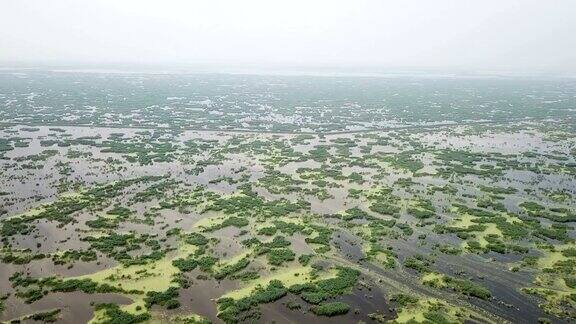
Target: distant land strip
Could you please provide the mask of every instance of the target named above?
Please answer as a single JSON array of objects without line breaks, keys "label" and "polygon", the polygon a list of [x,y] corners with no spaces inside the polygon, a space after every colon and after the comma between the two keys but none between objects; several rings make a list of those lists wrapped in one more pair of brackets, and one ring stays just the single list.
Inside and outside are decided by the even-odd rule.
[{"label": "distant land strip", "polygon": [[569,118],[561,120],[548,117],[534,117],[532,118],[518,118],[502,120],[471,120],[460,122],[453,122],[426,124],[396,126],[369,128],[354,130],[318,131],[280,131],[261,129],[252,130],[246,129],[211,129],[195,127],[163,127],[126,125],[84,124],[35,123],[31,124],[15,122],[0,122],[1,127],[17,126],[34,127],[71,127],[94,128],[131,129],[154,130],[174,130],[204,132],[227,133],[260,133],[282,135],[337,135],[363,133],[378,132],[412,129],[434,129],[443,127],[493,124],[493,125],[514,123],[521,122],[530,122],[543,121],[554,122],[558,124],[570,124],[574,125],[575,122],[573,118]]}]

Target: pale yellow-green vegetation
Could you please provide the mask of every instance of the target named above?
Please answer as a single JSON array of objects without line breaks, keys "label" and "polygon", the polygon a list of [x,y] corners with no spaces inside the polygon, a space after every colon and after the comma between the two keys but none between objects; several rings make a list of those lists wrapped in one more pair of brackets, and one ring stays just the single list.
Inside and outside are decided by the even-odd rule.
[{"label": "pale yellow-green vegetation", "polygon": [[439,288],[447,287],[444,281],[445,275],[443,274],[438,273],[434,272],[429,272],[431,273],[426,273],[421,279],[422,283],[428,285]]},{"label": "pale yellow-green vegetation", "polygon": [[[60,198],[79,198],[83,196],[83,194],[82,192],[86,190],[82,190],[81,192],[65,192],[59,195]],[[111,182],[112,184],[116,182]]]},{"label": "pale yellow-green vegetation", "polygon": [[[484,248],[490,243],[485,238],[490,235],[495,235],[502,238],[502,233],[500,229],[498,229],[497,225],[493,223],[482,223],[487,227],[482,231],[474,231],[475,236],[475,240],[478,241],[481,247]],[[468,214],[462,214],[460,217],[456,218],[450,226],[463,229],[467,229],[473,225],[478,225],[472,220],[479,218]],[[463,248],[467,248],[468,244],[465,241],[461,243]]]},{"label": "pale yellow-green vegetation", "polygon": [[393,254],[384,252],[389,250],[383,250],[376,248],[374,244],[365,242],[362,245],[362,250],[365,255],[367,255],[369,261],[376,264],[381,265],[387,268],[393,268],[396,264],[396,260]]},{"label": "pale yellow-green vegetation", "polygon": [[[102,284],[103,283],[128,290],[153,291],[163,291],[174,285],[170,280],[172,275],[178,273],[178,269],[173,267],[170,260],[161,260],[149,265],[139,265],[123,268],[122,266],[108,269],[89,275],[78,277],[78,279],[83,279],[87,278]],[[138,294],[137,298],[141,297]]]},{"label": "pale yellow-green vegetation", "polygon": [[576,248],[576,243],[568,243],[570,244],[557,245],[552,248],[541,249],[544,255],[538,259],[538,267],[541,269],[549,268],[553,266],[560,261],[564,261],[569,259],[569,257],[565,256],[562,251],[570,249]]},{"label": "pale yellow-green vegetation", "polygon": [[319,244],[313,243],[307,243],[310,248],[319,255],[324,255],[326,252],[326,245]]},{"label": "pale yellow-green vegetation", "polygon": [[548,194],[548,196],[552,201],[557,202],[564,202],[568,201],[573,197],[569,194],[564,192],[555,192]]},{"label": "pale yellow-green vegetation", "polygon": [[[132,304],[121,306],[121,310],[136,315],[146,312],[145,303],[143,298],[138,298],[135,296]],[[104,323],[113,320],[106,316],[106,312],[103,308],[102,310],[97,310],[95,311],[92,319],[87,323],[91,324]],[[153,323],[152,319],[151,321],[147,321],[147,323]]]},{"label": "pale yellow-green vegetation", "polygon": [[354,234],[364,239],[369,239],[371,232],[371,228],[367,226],[360,225],[353,227]]},{"label": "pale yellow-green vegetation", "polygon": [[376,261],[383,265],[388,265],[396,262],[394,258],[394,257],[391,256],[387,254],[380,252],[378,252],[374,258]]},{"label": "pale yellow-green vegetation", "polygon": [[543,256],[539,258],[536,264],[537,269],[541,271],[536,277],[532,286],[521,289],[526,293],[538,296],[544,300],[540,305],[546,312],[560,316],[564,316],[576,308],[576,301],[573,296],[576,296],[576,289],[567,285],[566,278],[573,278],[576,274],[576,268],[573,267],[575,257],[570,255],[566,255],[564,251],[576,248],[576,244],[571,243],[550,247],[542,248]]},{"label": "pale yellow-green vegetation", "polygon": [[434,298],[425,298],[417,301],[416,303],[407,305],[401,308],[396,319],[393,320],[392,323],[433,323],[438,322],[463,323],[472,319],[472,317],[477,318],[482,318],[484,317],[469,309],[447,304],[447,303]]},{"label": "pale yellow-green vegetation", "polygon": [[194,224],[194,228],[205,229],[220,224],[226,219],[226,216],[222,215],[215,215],[217,216],[213,216],[200,219],[199,221]]},{"label": "pale yellow-green vegetation", "polygon": [[204,317],[200,315],[194,314],[189,314],[191,315],[181,316],[175,316],[171,318],[170,318],[169,322],[174,323],[194,324],[197,323],[209,323],[209,320]]},{"label": "pale yellow-green vegetation", "polygon": [[421,280],[422,284],[439,289],[448,288],[460,294],[471,296],[487,300],[492,296],[491,292],[483,286],[467,279],[456,278],[445,274],[431,272],[422,276]]},{"label": "pale yellow-green vegetation", "polygon": [[249,250],[240,253],[230,258],[223,260],[218,261],[216,265],[214,267],[214,272],[218,272],[224,268],[224,267],[238,263],[241,260],[250,256],[251,254],[251,250]]},{"label": "pale yellow-green vegetation", "polygon": [[290,215],[279,217],[272,219],[267,218],[265,219],[258,219],[258,223],[250,227],[256,235],[262,228],[273,227],[275,222],[279,222],[277,221],[298,225],[302,225],[304,226],[310,224],[311,220],[308,215],[298,214]]},{"label": "pale yellow-green vegetation", "polygon": [[142,265],[134,265],[126,267],[122,265],[100,271],[93,274],[85,275],[76,279],[90,279],[100,283],[105,283],[125,290],[156,291],[163,291],[174,285],[171,281],[173,275],[179,273],[179,269],[172,265],[172,260],[182,257],[186,257],[195,251],[196,247],[191,245],[182,245],[174,255],[169,257],[165,257],[157,261]]},{"label": "pale yellow-green vegetation", "polygon": [[[179,273],[179,269],[171,264],[174,259],[185,257],[195,252],[197,247],[183,243],[176,252],[157,261],[142,265],[133,265],[127,267],[120,265],[91,274],[78,277],[74,279],[90,279],[101,284],[106,284],[126,290],[136,290],[144,292],[143,294],[126,295],[133,300],[133,303],[121,307],[122,310],[133,314],[138,314],[145,311],[145,304],[143,299],[146,292],[153,291],[164,291],[173,286],[177,286],[177,283],[172,282],[173,276]],[[97,323],[105,319],[105,310],[96,311],[91,323]]]},{"label": "pale yellow-green vegetation", "polygon": [[576,306],[576,302],[571,297],[576,294],[576,290],[567,287],[563,279],[561,278],[553,278],[549,276],[546,277],[538,276],[535,282],[536,286],[521,289],[526,293],[538,296],[544,300],[539,306],[545,311],[560,317],[568,315],[572,310],[566,309],[569,307],[573,310]]},{"label": "pale yellow-green vegetation", "polygon": [[291,268],[278,270],[270,275],[252,281],[247,285],[239,289],[231,291],[220,297],[223,298],[229,298],[238,299],[249,296],[256,287],[263,286],[261,287],[267,286],[270,281],[274,280],[278,280],[282,282],[284,286],[289,287],[295,284],[301,284],[315,281],[313,280],[331,278],[336,276],[336,271],[331,271],[327,272],[317,277],[312,276],[312,268],[309,266]]},{"label": "pale yellow-green vegetation", "polygon": [[309,224],[311,220],[309,219],[311,218],[306,215],[300,214],[296,214],[289,216],[284,216],[273,219],[276,221],[280,221],[288,223],[290,223],[298,225],[305,225]]},{"label": "pale yellow-green vegetation", "polygon": [[108,234],[110,233],[106,230],[102,229],[93,229],[91,228],[87,230],[78,230],[81,232],[87,234],[87,236],[89,236],[95,238],[99,238],[110,235]]},{"label": "pale yellow-green vegetation", "polygon": [[19,217],[26,218],[33,217],[38,215],[46,210],[46,209],[43,204],[39,206],[35,207],[26,211],[26,212],[7,217],[7,219]]},{"label": "pale yellow-green vegetation", "polygon": [[[454,219],[450,226],[459,228],[463,229],[467,229],[471,226],[480,224],[473,221],[481,218],[476,216],[461,212],[458,211],[458,208],[452,208],[451,212],[456,214],[459,216]],[[477,241],[481,244],[482,247],[485,247],[488,243],[485,237],[489,235],[495,235],[501,237],[503,236],[502,232],[495,223],[489,223],[483,222],[482,225],[487,227],[482,231],[472,231],[475,233]],[[523,222],[518,217],[508,213],[499,212],[498,215],[504,217],[508,223],[513,224],[522,224]]]},{"label": "pale yellow-green vegetation", "polygon": [[273,146],[270,146],[266,154],[258,153],[260,154],[251,154],[254,158],[258,160],[263,166],[272,167],[278,167],[289,162],[289,158],[287,158],[281,149]]}]

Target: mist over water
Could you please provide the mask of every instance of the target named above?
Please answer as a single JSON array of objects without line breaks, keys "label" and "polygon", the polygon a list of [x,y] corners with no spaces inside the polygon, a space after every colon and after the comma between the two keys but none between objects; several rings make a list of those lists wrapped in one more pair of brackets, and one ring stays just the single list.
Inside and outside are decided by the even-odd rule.
[{"label": "mist over water", "polygon": [[352,69],[364,73],[373,73],[378,68],[387,72],[391,70],[466,73],[474,72],[543,73],[574,75],[576,68],[576,43],[572,34],[576,27],[576,2],[567,0],[549,1],[524,0],[496,1],[421,1],[312,1],[265,1],[261,0],[239,1],[220,0],[214,1],[108,1],[24,1],[4,0],[0,5],[0,63],[4,66],[72,65],[89,66],[129,65],[143,69],[148,66],[168,66],[215,72],[304,72],[308,71],[338,73]]}]

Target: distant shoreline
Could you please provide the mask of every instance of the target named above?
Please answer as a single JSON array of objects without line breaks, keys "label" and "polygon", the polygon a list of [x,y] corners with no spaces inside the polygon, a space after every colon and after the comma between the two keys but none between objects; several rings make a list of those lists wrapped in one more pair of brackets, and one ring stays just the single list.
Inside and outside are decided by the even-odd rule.
[{"label": "distant shoreline", "polygon": [[189,127],[144,127],[125,125],[94,125],[80,124],[76,125],[56,124],[29,124],[13,122],[0,122],[0,127],[8,126],[39,127],[70,127],[93,128],[130,129],[153,130],[174,130],[217,133],[261,133],[273,135],[336,135],[379,132],[386,132],[398,130],[417,129],[432,129],[446,127],[494,124],[494,125],[503,124],[507,124],[523,122],[553,122],[559,124],[570,124],[575,122],[571,119],[560,120],[547,118],[514,119],[497,121],[495,120],[484,120],[460,122],[440,123],[425,125],[407,125],[394,127],[372,128],[368,129],[316,132],[311,131],[293,132],[266,130],[234,129],[209,129]]}]

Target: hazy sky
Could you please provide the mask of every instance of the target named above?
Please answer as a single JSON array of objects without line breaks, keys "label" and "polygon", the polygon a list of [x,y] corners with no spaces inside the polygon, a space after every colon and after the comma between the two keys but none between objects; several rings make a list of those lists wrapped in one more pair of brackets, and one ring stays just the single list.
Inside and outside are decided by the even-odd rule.
[{"label": "hazy sky", "polygon": [[576,71],[576,0],[349,0],[345,1],[333,0],[118,0],[0,0],[0,61],[41,62],[76,62],[262,64],[405,67],[459,67],[483,69],[558,70]]}]

